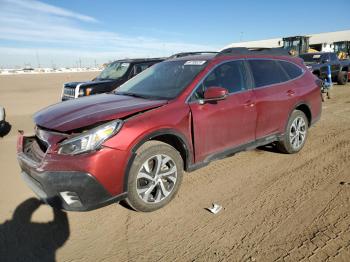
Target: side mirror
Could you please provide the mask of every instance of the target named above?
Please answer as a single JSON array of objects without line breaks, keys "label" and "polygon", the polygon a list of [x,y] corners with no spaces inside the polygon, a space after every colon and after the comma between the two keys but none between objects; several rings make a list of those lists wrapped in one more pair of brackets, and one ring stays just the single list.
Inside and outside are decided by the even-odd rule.
[{"label": "side mirror", "polygon": [[199,100],[200,104],[204,104],[206,102],[224,100],[228,95],[228,90],[224,88],[220,87],[208,87],[204,93],[204,99]]}]

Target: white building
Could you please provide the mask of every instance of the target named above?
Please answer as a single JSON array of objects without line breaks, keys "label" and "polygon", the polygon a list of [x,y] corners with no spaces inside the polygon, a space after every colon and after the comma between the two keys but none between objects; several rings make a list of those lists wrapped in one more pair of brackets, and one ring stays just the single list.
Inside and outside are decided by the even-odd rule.
[{"label": "white building", "polygon": [[[314,48],[320,51],[333,51],[333,43],[336,42],[346,41],[350,41],[350,30],[343,30],[345,31],[340,31],[324,33],[304,35],[309,37],[309,44],[311,48]],[[283,37],[279,37],[281,38],[276,38],[263,40],[240,42],[233,43],[226,46],[222,49],[233,47],[259,47],[274,48],[283,46]]]}]

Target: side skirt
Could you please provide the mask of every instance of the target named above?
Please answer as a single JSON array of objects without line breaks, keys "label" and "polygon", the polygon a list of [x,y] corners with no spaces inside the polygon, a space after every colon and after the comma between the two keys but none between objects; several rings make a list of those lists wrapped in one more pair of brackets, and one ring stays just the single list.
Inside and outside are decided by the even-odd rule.
[{"label": "side skirt", "polygon": [[203,167],[207,165],[213,161],[225,158],[233,155],[239,152],[251,150],[261,146],[267,145],[273,142],[275,142],[281,140],[283,136],[283,134],[274,134],[245,144],[232,148],[225,150],[221,152],[210,155],[202,162],[196,163],[192,165],[189,166],[186,171],[191,172]]}]

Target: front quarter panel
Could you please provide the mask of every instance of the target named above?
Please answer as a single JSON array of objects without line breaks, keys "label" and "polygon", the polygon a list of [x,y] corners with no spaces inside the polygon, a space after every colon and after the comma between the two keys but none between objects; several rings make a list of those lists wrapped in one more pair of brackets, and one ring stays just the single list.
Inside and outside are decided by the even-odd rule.
[{"label": "front quarter panel", "polygon": [[187,148],[189,152],[193,152],[192,146],[190,110],[188,106],[183,104],[174,102],[175,103],[170,103],[158,108],[142,113],[140,113],[125,120],[124,124],[119,133],[104,143],[104,146],[127,151],[131,154],[133,149],[141,142],[151,134],[157,133],[164,130],[168,130],[173,133],[181,135],[182,138],[186,140],[185,142],[189,148]]}]

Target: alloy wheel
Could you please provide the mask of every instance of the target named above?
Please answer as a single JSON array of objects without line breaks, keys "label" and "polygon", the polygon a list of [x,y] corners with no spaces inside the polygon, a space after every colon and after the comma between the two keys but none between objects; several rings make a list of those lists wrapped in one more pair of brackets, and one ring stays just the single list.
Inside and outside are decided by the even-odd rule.
[{"label": "alloy wheel", "polygon": [[303,144],[305,140],[306,134],[306,123],[304,119],[305,118],[298,116],[300,117],[295,118],[292,123],[290,127],[290,132],[289,136],[290,140],[290,144],[291,144],[294,150],[298,150]]},{"label": "alloy wheel", "polygon": [[158,154],[151,157],[144,162],[141,167],[137,175],[136,182],[136,187],[138,195],[142,201],[148,204],[154,203],[158,203],[168,197],[173,190],[177,180],[177,169],[176,165],[174,161],[170,156],[163,154]]}]

